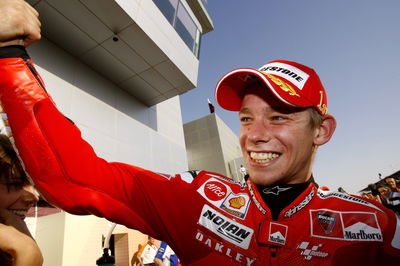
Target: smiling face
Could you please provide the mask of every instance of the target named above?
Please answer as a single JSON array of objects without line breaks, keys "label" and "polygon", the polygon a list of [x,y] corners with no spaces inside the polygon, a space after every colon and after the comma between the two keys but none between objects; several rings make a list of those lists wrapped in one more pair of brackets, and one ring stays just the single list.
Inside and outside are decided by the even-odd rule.
[{"label": "smiling face", "polygon": [[[279,102],[263,84],[259,83],[250,86],[242,101],[242,105],[239,114],[241,126],[240,129],[240,143],[247,166],[250,178],[258,185],[287,184],[301,183],[306,181],[311,177],[312,163],[317,146],[324,144],[328,141],[333,132],[335,124],[333,117],[328,116],[322,120],[321,124],[313,127],[311,121],[311,114],[310,110],[290,107]],[[330,128],[326,127],[326,120],[332,119]]]},{"label": "smiling face", "polygon": [[394,178],[386,178],[385,181],[388,186],[393,189],[394,188],[398,187],[397,186],[396,182]]},{"label": "smiling face", "polygon": [[24,219],[29,209],[35,205],[38,200],[38,197],[32,185],[25,185],[21,187],[19,186],[8,186],[0,183],[0,207],[8,210],[15,214],[22,219]]},{"label": "smiling face", "polygon": [[37,194],[33,187],[29,182],[24,172],[17,156],[14,151],[10,142],[3,134],[0,137],[0,209],[7,209],[21,218],[24,219],[29,209],[36,204],[39,199]]}]

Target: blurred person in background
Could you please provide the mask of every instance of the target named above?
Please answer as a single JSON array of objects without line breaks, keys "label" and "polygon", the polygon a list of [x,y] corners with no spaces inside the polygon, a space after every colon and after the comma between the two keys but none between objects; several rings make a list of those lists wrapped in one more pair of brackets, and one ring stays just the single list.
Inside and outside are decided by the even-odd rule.
[{"label": "blurred person in background", "polygon": [[147,266],[156,266],[155,262],[154,264],[154,259],[157,253],[158,248],[156,244],[155,245],[155,240],[153,237],[149,236],[148,235],[148,239],[147,243],[142,246],[138,253],[138,256],[142,265]]},{"label": "blurred person in background", "polygon": [[154,262],[155,262],[157,266],[178,266],[179,262],[178,258],[175,253],[171,248],[166,242],[162,241],[155,257]]},{"label": "blurred person in background", "polygon": [[397,185],[396,179],[392,177],[387,177],[384,179],[387,185],[390,189],[392,192],[396,192],[400,191],[400,189]]}]

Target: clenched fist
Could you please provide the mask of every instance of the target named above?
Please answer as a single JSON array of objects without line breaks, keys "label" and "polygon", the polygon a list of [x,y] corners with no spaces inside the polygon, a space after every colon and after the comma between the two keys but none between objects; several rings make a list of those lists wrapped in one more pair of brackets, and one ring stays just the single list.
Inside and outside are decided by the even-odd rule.
[{"label": "clenched fist", "polygon": [[17,44],[22,45],[26,47],[30,45],[41,38],[40,28],[41,24],[39,20],[39,14],[36,10],[23,0],[0,0],[0,47],[10,45]]}]

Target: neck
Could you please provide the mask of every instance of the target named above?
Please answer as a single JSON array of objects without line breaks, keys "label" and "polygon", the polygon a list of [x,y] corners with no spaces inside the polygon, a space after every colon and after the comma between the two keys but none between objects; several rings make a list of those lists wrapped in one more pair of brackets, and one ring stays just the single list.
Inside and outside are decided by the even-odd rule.
[{"label": "neck", "polygon": [[263,185],[257,185],[257,188],[262,198],[266,204],[269,208],[271,212],[273,220],[277,220],[280,213],[283,209],[291,203],[305,190],[306,190],[310,183],[315,183],[312,176],[308,181],[302,183],[292,184],[287,184],[277,185],[277,184],[265,186]]}]

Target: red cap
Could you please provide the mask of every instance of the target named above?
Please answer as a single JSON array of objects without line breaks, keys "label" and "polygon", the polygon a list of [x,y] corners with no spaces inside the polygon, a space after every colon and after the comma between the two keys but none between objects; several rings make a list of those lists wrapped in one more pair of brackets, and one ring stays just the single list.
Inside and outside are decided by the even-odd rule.
[{"label": "red cap", "polygon": [[232,111],[239,111],[241,106],[243,91],[247,86],[255,80],[261,80],[273,93],[282,102],[291,106],[300,107],[314,107],[322,116],[326,115],[328,111],[327,104],[327,96],[324,88],[317,74],[313,69],[295,62],[280,60],[274,60],[261,67],[260,69],[246,68],[241,68],[233,70],[222,77],[218,83],[215,90],[215,97],[218,104],[224,109]]}]

